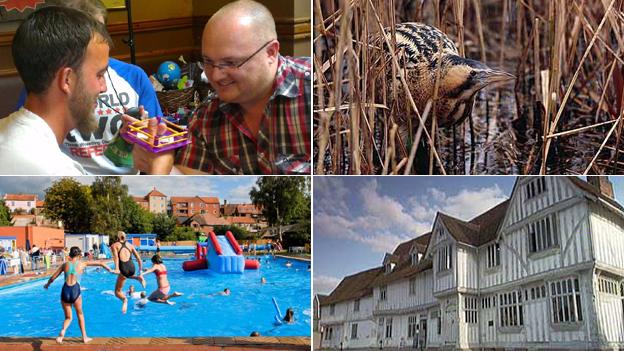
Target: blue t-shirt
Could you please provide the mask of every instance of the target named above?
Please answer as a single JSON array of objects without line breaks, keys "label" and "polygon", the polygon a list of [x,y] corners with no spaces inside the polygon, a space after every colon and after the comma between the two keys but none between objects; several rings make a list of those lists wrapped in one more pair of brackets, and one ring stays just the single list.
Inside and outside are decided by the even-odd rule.
[{"label": "blue t-shirt", "polygon": [[[116,166],[104,156],[104,151],[110,142],[117,136],[122,123],[121,116],[124,107],[128,108],[137,107],[143,105],[149,116],[162,116],[162,112],[155,92],[145,72],[140,67],[109,57],[109,66],[105,75],[107,91],[99,95],[98,105],[95,110],[95,117],[98,121],[98,127],[94,132],[88,135],[83,135],[75,129],[70,131],[66,136],[60,149],[74,160],[81,164],[89,174],[137,174],[137,169]],[[25,103],[26,92],[22,91],[18,105],[18,109]]]}]

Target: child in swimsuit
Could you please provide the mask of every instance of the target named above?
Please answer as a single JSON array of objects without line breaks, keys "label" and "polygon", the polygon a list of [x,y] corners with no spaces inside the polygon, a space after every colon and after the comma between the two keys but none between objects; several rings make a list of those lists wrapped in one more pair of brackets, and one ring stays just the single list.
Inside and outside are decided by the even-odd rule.
[{"label": "child in swimsuit", "polygon": [[162,258],[158,255],[154,255],[151,260],[153,264],[151,268],[142,273],[141,276],[154,272],[155,274],[158,286],[158,289],[151,293],[148,299],[153,302],[166,303],[172,305],[176,303],[168,300],[171,298],[181,296],[182,294],[178,292],[174,292],[173,294],[169,294],[171,289],[170,284],[167,278],[167,272],[166,267],[163,263]]},{"label": "child in swimsuit", "polygon": [[63,340],[66,331],[72,320],[72,313],[71,309],[73,305],[76,312],[84,343],[88,343],[92,339],[87,336],[85,326],[82,305],[82,299],[80,287],[78,280],[79,276],[83,271],[86,266],[99,266],[113,273],[113,270],[103,263],[91,261],[83,262],[80,260],[82,256],[81,251],[78,247],[71,247],[69,255],[69,260],[61,265],[49,279],[43,288],[47,289],[56,278],[63,272],[65,273],[65,281],[61,291],[61,303],[65,317],[61,331],[56,339],[57,343],[61,344]]}]

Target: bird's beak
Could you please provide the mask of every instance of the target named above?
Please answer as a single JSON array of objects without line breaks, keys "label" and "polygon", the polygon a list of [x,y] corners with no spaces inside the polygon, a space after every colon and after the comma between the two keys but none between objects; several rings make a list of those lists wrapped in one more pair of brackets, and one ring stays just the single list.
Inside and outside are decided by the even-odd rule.
[{"label": "bird's beak", "polygon": [[503,84],[512,81],[517,78],[513,75],[504,71],[492,69],[488,69],[480,72],[479,82],[484,86],[491,86]]}]

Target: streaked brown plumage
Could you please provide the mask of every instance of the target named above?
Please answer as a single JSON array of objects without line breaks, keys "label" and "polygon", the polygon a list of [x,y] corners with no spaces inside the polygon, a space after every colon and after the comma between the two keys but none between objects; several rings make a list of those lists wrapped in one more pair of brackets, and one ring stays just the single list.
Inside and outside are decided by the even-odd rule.
[{"label": "streaked brown plumage", "polygon": [[[440,77],[436,114],[439,126],[448,127],[463,122],[470,114],[474,100],[474,96],[478,91],[491,84],[513,80],[514,76],[503,71],[492,69],[481,62],[461,57],[458,52],[456,45],[441,31],[431,26],[419,23],[410,22],[396,25],[395,29],[397,50],[405,52],[403,57],[399,56],[399,64],[405,69],[406,79],[412,96],[418,109],[422,112],[428,100],[432,100],[438,68]],[[399,89],[397,102],[400,115],[412,110],[403,90]],[[391,31],[387,28],[387,33],[391,36]],[[389,92],[387,96],[391,97],[393,93]]]}]

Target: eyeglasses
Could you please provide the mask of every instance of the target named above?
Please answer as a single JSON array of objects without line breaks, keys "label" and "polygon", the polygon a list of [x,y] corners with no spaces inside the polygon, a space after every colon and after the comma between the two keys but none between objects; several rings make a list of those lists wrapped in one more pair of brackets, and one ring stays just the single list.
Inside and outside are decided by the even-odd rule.
[{"label": "eyeglasses", "polygon": [[231,70],[238,69],[250,60],[268,45],[274,41],[274,39],[270,40],[263,45],[256,51],[248,57],[242,61],[238,63],[234,62],[214,63],[204,58],[203,63],[204,68],[212,68],[210,69],[218,68],[222,70]]}]

